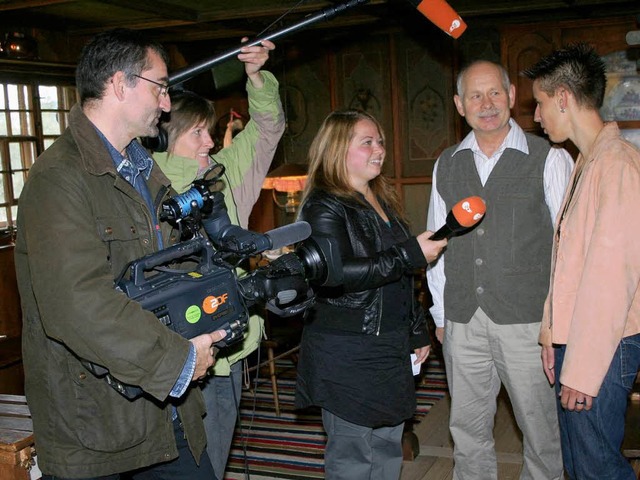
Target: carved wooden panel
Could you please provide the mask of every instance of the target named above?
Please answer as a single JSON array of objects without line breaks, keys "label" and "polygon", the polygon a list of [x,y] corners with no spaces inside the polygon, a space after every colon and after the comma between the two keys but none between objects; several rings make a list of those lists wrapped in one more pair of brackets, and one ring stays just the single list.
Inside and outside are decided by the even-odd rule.
[{"label": "carved wooden panel", "polygon": [[409,221],[412,234],[417,235],[425,231],[426,225],[428,208],[431,192],[431,183],[425,183],[423,184],[417,184],[403,185],[402,192],[403,204],[407,218]]},{"label": "carved wooden panel", "polygon": [[396,95],[400,100],[397,118],[399,125],[399,136],[402,165],[401,175],[405,177],[430,176],[436,159],[444,148],[455,143],[455,119],[457,115],[453,102],[453,46],[451,40],[444,35],[433,37],[411,37],[399,35],[395,38],[395,52],[397,60],[398,84]]},{"label": "carved wooden panel", "polygon": [[[391,96],[395,94],[391,89],[391,60],[389,54],[389,36],[384,35],[367,38],[367,42],[361,42],[347,45],[336,51],[335,59],[336,77],[336,109],[357,109],[365,111],[374,116],[381,124],[385,132],[387,154],[389,159],[394,150],[393,115],[391,104]],[[383,171],[390,176],[394,176],[393,162],[386,161]]]},{"label": "carved wooden panel", "polygon": [[588,22],[568,22],[561,25],[561,44],[566,45],[571,43],[584,42],[591,43],[600,55],[605,55],[617,51],[631,49],[626,42],[626,35],[628,31],[637,29],[637,25],[633,16],[623,18],[617,18],[593,20]]},{"label": "carved wooden panel", "polygon": [[[303,42],[307,47],[296,44],[279,44],[273,55],[273,65],[268,63],[267,68],[273,72],[280,84],[280,95],[285,115],[286,123],[285,131],[279,143],[272,165],[271,170],[283,164],[297,164],[306,165],[309,148],[323,120],[331,111],[331,73],[327,54],[321,52],[310,42]],[[250,217],[250,227],[259,231],[265,231],[292,222],[296,217],[275,206],[272,196],[272,190],[263,191]],[[275,193],[281,203],[285,201],[281,194]]]},{"label": "carved wooden panel", "polygon": [[502,43],[502,52],[503,64],[507,67],[512,81],[516,86],[516,105],[512,111],[513,116],[525,130],[542,133],[534,120],[535,104],[532,93],[532,82],[520,75],[521,71],[533,65],[541,58],[556,49],[572,43],[585,42],[594,46],[599,54],[604,55],[617,51],[630,49],[625,40],[626,33],[636,27],[632,17],[592,20],[568,21],[506,26],[503,30]]},{"label": "carved wooden panel", "polygon": [[522,71],[530,67],[543,57],[554,50],[558,35],[556,29],[550,28],[541,28],[528,32],[518,29],[511,31],[506,31],[502,40],[503,65],[507,68],[512,83],[516,89],[516,101],[512,111],[512,115],[519,125],[526,131],[541,133],[539,127],[534,121],[534,116],[536,104],[532,92],[532,81],[521,75]]},{"label": "carved wooden panel", "polygon": [[312,55],[302,47],[296,46],[286,46],[285,65],[279,74],[280,91],[287,122],[287,126],[281,142],[281,150],[287,163],[295,163],[306,164],[309,147],[323,120],[331,110],[331,79],[326,55]]}]

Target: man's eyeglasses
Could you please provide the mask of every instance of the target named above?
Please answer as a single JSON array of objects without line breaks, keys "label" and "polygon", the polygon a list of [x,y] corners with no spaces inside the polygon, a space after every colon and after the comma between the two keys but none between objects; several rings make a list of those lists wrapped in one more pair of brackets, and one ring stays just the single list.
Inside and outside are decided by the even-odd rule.
[{"label": "man's eyeglasses", "polygon": [[160,87],[159,95],[163,97],[167,97],[169,85],[155,81],[140,75],[134,74],[133,75],[133,76],[151,83],[156,85]]}]

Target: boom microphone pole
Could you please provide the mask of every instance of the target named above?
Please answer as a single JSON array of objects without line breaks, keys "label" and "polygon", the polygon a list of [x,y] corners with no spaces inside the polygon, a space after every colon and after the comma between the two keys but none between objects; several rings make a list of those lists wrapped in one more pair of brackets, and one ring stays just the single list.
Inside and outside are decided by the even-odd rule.
[{"label": "boom microphone pole", "polygon": [[176,71],[169,76],[168,85],[172,86],[187,80],[200,73],[210,69],[211,67],[239,54],[243,47],[259,45],[265,40],[272,40],[288,34],[321,20],[327,20],[347,9],[367,2],[370,0],[349,0],[342,4],[326,8],[296,24],[290,26],[270,34],[266,35],[245,43],[239,47],[222,54]]}]

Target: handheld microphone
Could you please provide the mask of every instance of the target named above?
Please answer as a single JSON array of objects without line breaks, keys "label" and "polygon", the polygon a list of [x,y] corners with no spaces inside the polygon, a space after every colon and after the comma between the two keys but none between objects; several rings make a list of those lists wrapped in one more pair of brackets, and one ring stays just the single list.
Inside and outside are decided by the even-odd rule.
[{"label": "handheld microphone", "polygon": [[264,235],[268,238],[271,246],[265,250],[276,250],[286,246],[294,244],[307,239],[311,235],[312,231],[310,224],[304,221],[299,221],[267,231]]},{"label": "handheld microphone", "polygon": [[203,221],[204,228],[211,240],[223,251],[248,255],[260,253],[269,250],[279,249],[285,246],[291,245],[307,239],[311,234],[312,230],[310,225],[306,222],[302,221],[295,222],[269,231],[264,234],[246,230],[236,225],[228,225],[221,229],[212,229]]},{"label": "handheld microphone", "polygon": [[432,240],[437,240],[448,239],[454,236],[462,234],[468,229],[476,225],[483,217],[486,211],[486,206],[484,200],[478,196],[472,196],[461,200],[455,204],[447,216],[445,224],[429,238]]},{"label": "handheld microphone", "polygon": [[412,5],[418,9],[422,14],[439,28],[452,37],[456,39],[460,37],[467,27],[466,23],[462,19],[456,11],[444,0],[408,0]]}]

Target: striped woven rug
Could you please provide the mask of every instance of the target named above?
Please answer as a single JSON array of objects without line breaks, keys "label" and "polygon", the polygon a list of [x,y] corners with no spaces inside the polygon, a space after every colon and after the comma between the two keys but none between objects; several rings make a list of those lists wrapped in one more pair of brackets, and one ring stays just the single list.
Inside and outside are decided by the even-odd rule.
[{"label": "striped woven rug", "polygon": [[[287,358],[277,362],[279,399],[281,414],[278,418],[275,413],[270,378],[259,378],[255,390],[243,390],[240,413],[241,425],[237,428],[224,480],[315,479],[324,478],[323,452],[326,439],[322,426],[320,412],[317,408],[303,411],[294,411],[295,366]],[[443,365],[440,359],[430,357],[416,386],[417,402],[416,419],[428,413],[432,405],[444,396],[446,389],[446,382]]]}]

